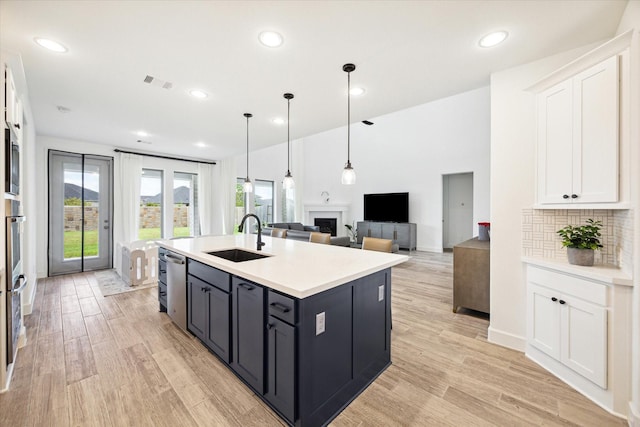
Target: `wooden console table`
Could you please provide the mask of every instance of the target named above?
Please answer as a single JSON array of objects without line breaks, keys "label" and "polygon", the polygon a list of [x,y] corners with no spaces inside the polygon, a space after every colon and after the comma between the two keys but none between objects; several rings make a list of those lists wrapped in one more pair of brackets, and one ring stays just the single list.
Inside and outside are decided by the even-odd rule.
[{"label": "wooden console table", "polygon": [[486,313],[490,311],[490,241],[480,241],[476,238],[461,243],[454,246],[453,251],[453,313],[457,312],[458,307],[462,307]]}]

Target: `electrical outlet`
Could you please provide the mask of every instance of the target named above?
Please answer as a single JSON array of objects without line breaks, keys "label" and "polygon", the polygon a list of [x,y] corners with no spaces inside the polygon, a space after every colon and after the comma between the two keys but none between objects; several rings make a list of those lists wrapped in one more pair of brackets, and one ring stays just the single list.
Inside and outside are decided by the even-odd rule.
[{"label": "electrical outlet", "polygon": [[321,334],[325,332],[325,312],[321,312],[321,313],[316,314],[316,336]]},{"label": "electrical outlet", "polygon": [[380,302],[384,300],[385,286],[386,285],[380,285],[378,288],[378,302]]}]

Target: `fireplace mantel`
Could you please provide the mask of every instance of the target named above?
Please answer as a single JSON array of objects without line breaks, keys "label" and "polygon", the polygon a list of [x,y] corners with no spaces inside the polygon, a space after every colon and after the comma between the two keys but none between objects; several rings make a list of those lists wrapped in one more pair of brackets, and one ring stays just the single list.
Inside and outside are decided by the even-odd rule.
[{"label": "fireplace mantel", "polygon": [[337,220],[337,236],[346,236],[344,224],[348,223],[348,217],[351,206],[344,205],[318,204],[320,205],[304,205],[304,212],[305,224],[313,224],[314,218],[326,217],[330,217],[332,213]]},{"label": "fireplace mantel", "polygon": [[306,215],[310,211],[325,212],[348,212],[351,208],[347,205],[338,205],[323,204],[319,205],[305,205],[304,210]]}]

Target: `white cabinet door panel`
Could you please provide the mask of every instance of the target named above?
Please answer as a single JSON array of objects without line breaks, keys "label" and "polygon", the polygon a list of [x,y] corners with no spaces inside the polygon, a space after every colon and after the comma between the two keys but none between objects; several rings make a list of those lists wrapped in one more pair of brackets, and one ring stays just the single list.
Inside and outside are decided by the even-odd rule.
[{"label": "white cabinet door panel", "polygon": [[574,77],[573,82],[573,104],[580,119],[574,119],[573,172],[573,193],[579,196],[574,202],[582,203],[605,202],[618,202],[618,98],[619,88],[618,57],[614,56]]},{"label": "white cabinet door panel", "polygon": [[569,196],[572,186],[572,141],[573,137],[572,118],[572,81],[566,81],[551,88],[539,95],[538,100],[538,197],[540,203],[561,203],[569,201],[563,196]]},{"label": "white cabinet door panel", "polygon": [[562,296],[562,301],[566,302],[561,306],[561,341],[563,343],[560,361],[606,390],[607,386],[607,308],[599,307],[579,299]]},{"label": "white cabinet door panel", "polygon": [[[559,306],[557,302],[557,297],[552,290],[529,283],[529,298],[528,298],[530,322],[528,322],[528,329],[529,343],[545,353],[557,359],[560,359],[560,323]],[[556,301],[552,300],[556,297]]]}]

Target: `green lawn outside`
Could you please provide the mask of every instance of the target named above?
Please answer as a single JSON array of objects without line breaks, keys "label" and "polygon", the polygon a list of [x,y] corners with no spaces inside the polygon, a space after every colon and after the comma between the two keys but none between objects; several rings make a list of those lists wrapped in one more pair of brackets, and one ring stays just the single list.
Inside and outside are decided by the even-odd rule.
[{"label": "green lawn outside", "polygon": [[[68,231],[64,233],[64,259],[81,257],[81,243],[82,233],[79,231]],[[98,239],[97,230],[85,231],[85,256],[98,256]],[[139,229],[139,240],[146,240],[157,239],[161,238],[161,233],[160,228]],[[190,235],[189,227],[179,227],[174,229],[174,237],[185,237]]]}]

